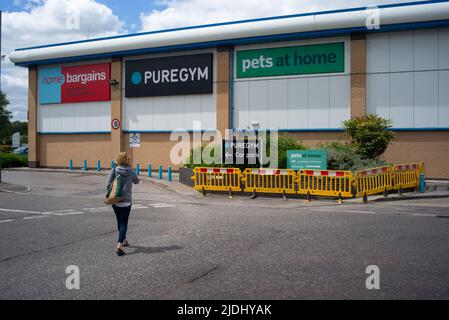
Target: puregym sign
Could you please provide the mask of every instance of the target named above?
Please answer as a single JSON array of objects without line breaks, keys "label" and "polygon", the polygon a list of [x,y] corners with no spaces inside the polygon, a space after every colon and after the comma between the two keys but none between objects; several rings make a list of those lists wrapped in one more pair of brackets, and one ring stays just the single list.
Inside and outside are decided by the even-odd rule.
[{"label": "puregym sign", "polygon": [[41,68],[39,71],[38,82],[39,80],[39,104],[46,104],[70,103],[81,102],[106,101],[110,100],[110,63],[103,63],[101,64],[95,64],[65,67],[57,67]]},{"label": "puregym sign", "polygon": [[133,97],[165,96],[172,95],[205,94],[212,93],[213,59],[212,53],[190,55],[126,61],[126,74],[125,97]]},{"label": "puregym sign", "polygon": [[258,49],[237,51],[237,78],[266,77],[274,76],[312,74],[323,73],[333,73],[344,72],[345,62],[344,54],[345,45],[343,41],[336,43],[332,43],[287,47]]}]

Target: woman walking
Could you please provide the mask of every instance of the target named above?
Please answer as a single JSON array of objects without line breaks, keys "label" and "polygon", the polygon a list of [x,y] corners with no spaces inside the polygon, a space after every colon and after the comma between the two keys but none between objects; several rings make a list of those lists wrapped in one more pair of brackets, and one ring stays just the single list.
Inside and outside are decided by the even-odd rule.
[{"label": "woman walking", "polygon": [[117,255],[121,256],[125,254],[123,248],[129,245],[126,237],[128,225],[128,221],[132,204],[132,185],[140,182],[134,170],[130,167],[131,157],[125,152],[123,152],[118,155],[117,160],[118,167],[112,168],[109,174],[107,184],[107,190],[109,190],[115,178],[119,175],[123,178],[123,199],[112,206],[116,216],[119,234],[117,247],[116,251]]}]

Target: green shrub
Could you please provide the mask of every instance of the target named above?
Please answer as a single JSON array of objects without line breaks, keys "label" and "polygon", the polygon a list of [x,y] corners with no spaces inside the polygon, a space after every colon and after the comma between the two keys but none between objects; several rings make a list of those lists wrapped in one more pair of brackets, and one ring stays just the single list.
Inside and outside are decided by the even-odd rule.
[{"label": "green shrub", "polygon": [[[287,167],[287,150],[305,150],[308,148],[297,140],[287,134],[279,134],[277,144],[278,150],[277,154],[278,160],[278,164],[277,168],[284,169]],[[253,164],[244,165],[242,164],[208,164],[204,163],[203,158],[201,156],[202,162],[201,164],[192,164],[193,154],[194,150],[191,150],[190,154],[184,163],[185,167],[191,168],[200,167],[230,167],[243,169],[248,168],[252,168],[259,167],[259,165]],[[221,144],[217,144],[210,148],[209,154],[212,158],[216,152],[221,152]],[[275,142],[270,141],[269,137],[269,133],[266,134],[267,140],[266,147],[266,151],[268,158],[270,155],[270,145]],[[200,148],[201,155],[204,155],[205,145]],[[266,167],[271,166],[268,164],[263,166]]]},{"label": "green shrub", "polygon": [[0,155],[2,163],[2,167],[4,168],[13,167],[21,167],[28,166],[28,160],[26,156],[24,156],[8,153],[1,153]]},{"label": "green shrub", "polygon": [[321,147],[328,150],[328,155],[327,163],[328,167],[328,170],[333,170],[356,171],[371,168],[387,165],[387,163],[381,160],[377,159],[368,159],[359,154],[357,150],[353,144],[347,143],[335,142],[326,144]]},{"label": "green shrub", "polygon": [[13,152],[12,151],[13,149],[11,145],[0,145],[0,152],[7,153]]},{"label": "green shrub", "polygon": [[375,159],[384,153],[390,142],[394,137],[394,133],[390,131],[392,121],[382,118],[377,115],[368,115],[366,116],[353,118],[343,122],[343,126],[346,133],[351,139],[351,143],[356,151],[364,158],[371,159]]},{"label": "green shrub", "polygon": [[[283,169],[287,168],[287,151],[290,150],[307,150],[308,148],[299,141],[292,137],[287,134],[280,134],[278,137],[278,168]],[[270,146],[271,140],[267,145],[267,149],[270,150]]]},{"label": "green shrub", "polygon": [[[201,146],[200,148],[196,148],[191,150],[189,156],[184,163],[184,166],[188,168],[203,167],[221,167],[224,165],[218,164],[205,164],[204,159],[203,155],[207,154],[208,151],[210,157],[214,159],[216,152],[220,152],[221,155],[220,148],[222,147],[218,144],[214,144],[214,145]],[[201,156],[201,163],[192,163],[192,161],[194,157],[194,152],[200,152]]]}]

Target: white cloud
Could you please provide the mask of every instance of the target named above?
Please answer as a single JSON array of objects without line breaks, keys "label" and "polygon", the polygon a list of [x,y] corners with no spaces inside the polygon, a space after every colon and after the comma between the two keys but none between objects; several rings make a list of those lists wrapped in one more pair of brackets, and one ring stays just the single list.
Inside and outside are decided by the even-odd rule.
[{"label": "white cloud", "polygon": [[[3,12],[3,26],[2,51],[8,55],[13,49],[38,45],[114,35],[126,32],[123,22],[113,14],[110,8],[93,0],[31,0],[19,2],[26,8],[30,8],[26,11]],[[2,63],[2,90],[6,93],[11,104],[8,109],[13,112],[15,119],[25,120],[27,108],[27,72],[25,68],[16,67],[6,58]]]},{"label": "white cloud", "polygon": [[316,0],[314,1],[306,0],[216,0],[212,1],[208,0],[164,0],[159,1],[167,7],[162,10],[153,10],[147,13],[141,13],[140,17],[142,26],[140,31],[147,31],[209,23],[221,22],[263,17],[319,11],[371,5],[403,2],[407,2],[410,0]]},{"label": "white cloud", "polygon": [[[98,37],[113,35],[126,32],[123,22],[113,14],[110,8],[93,0],[15,0],[15,4],[26,11],[8,12],[3,12],[3,53],[8,53],[17,48]],[[383,3],[403,2],[407,0],[291,0],[164,0],[158,0],[165,9],[151,11],[140,15],[142,31],[162,29],[175,27],[262,17],[361,6]],[[15,67],[6,59],[2,64],[2,90],[6,92],[11,103],[9,109],[14,113],[15,119],[26,120],[27,102],[27,69]],[[67,19],[75,16],[79,12],[79,29],[67,28]],[[130,26],[133,31],[138,26]],[[71,27],[77,24],[69,23]]]}]

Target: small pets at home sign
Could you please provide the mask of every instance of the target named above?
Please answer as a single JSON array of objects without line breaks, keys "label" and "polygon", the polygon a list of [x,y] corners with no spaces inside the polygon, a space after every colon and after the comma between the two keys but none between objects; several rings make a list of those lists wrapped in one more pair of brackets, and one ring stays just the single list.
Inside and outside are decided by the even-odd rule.
[{"label": "small pets at home sign", "polygon": [[139,147],[140,147],[140,133],[130,133],[129,138],[129,147],[134,147],[132,148]]},{"label": "small pets at home sign", "polygon": [[327,150],[287,150],[287,168],[295,170],[309,169],[316,170],[327,170]]}]

